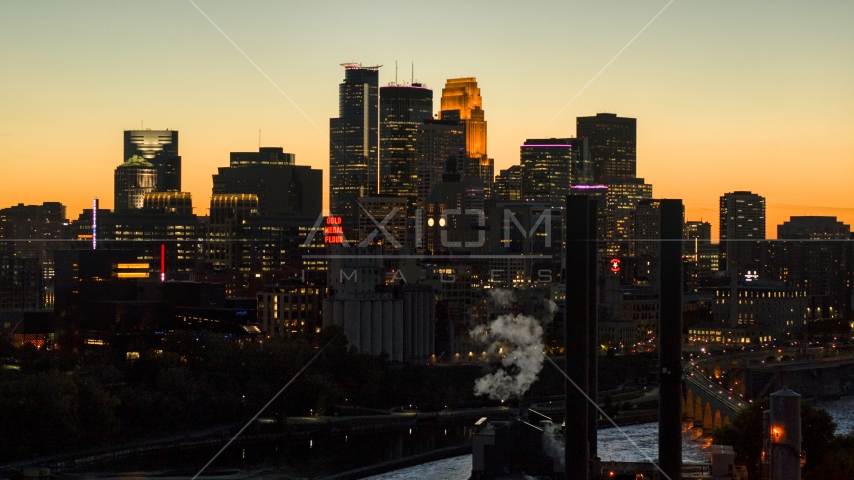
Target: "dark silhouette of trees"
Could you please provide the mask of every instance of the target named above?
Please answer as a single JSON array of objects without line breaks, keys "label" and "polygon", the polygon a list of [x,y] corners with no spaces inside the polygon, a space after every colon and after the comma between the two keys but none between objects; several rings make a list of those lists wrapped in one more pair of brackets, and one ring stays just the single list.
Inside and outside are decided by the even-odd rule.
[{"label": "dark silhouette of trees", "polygon": [[[824,409],[813,407],[808,401],[801,401],[802,447],[807,460],[803,470],[805,479],[811,479],[854,478],[854,474],[841,477],[831,477],[826,475],[828,463],[832,461],[839,471],[846,471],[847,465],[843,458],[846,451],[849,456],[854,453],[852,437],[835,437],[836,425],[829,414]],[[751,478],[758,478],[758,469],[762,448],[762,413],[770,408],[767,397],[752,403],[738,414],[731,424],[717,429],[713,432],[713,443],[718,444],[731,445],[740,461],[747,465],[751,473]],[[854,461],[847,464],[854,465]]]}]

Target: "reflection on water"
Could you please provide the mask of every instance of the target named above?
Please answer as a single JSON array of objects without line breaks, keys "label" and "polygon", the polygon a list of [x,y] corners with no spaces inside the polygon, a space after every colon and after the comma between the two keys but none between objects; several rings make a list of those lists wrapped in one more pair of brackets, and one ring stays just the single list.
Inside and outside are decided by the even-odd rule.
[{"label": "reflection on water", "polygon": [[[621,430],[614,428],[599,430],[599,454],[602,459],[608,461],[645,461],[657,459],[658,423],[623,426]],[[468,479],[471,473],[471,454],[395,471],[368,478],[372,480],[403,480],[427,478]],[[683,431],[683,459],[687,462],[700,462],[708,460],[707,450],[711,444],[711,439],[702,435],[702,430],[689,428],[690,424],[685,424]]]},{"label": "reflection on water", "polygon": [[471,475],[472,461],[472,455],[465,455],[428,463],[376,476],[370,477],[364,480],[419,480],[427,478],[436,479],[459,480],[468,480]]},{"label": "reflection on water", "polygon": [[[599,456],[604,460],[627,461],[647,461],[646,456],[652,459],[657,458],[658,423],[645,424],[622,427],[622,433],[616,428],[599,430]],[[371,480],[404,480],[426,478],[445,478],[455,480],[468,479],[471,472],[471,455],[466,455],[400,470],[372,477]],[[707,451],[712,443],[710,436],[703,436],[702,430],[689,428],[690,424],[685,424],[683,431],[683,461],[688,462],[708,462]],[[838,426],[837,433],[851,433],[854,428],[854,396],[842,399],[814,404],[829,412]],[[627,440],[627,435],[637,447]]]},{"label": "reflection on water", "polygon": [[834,421],[837,425],[836,434],[850,434],[854,433],[854,397],[848,397],[832,401],[814,402],[814,406],[827,410],[832,416]]},{"label": "reflection on water", "polygon": [[[658,423],[653,423],[622,427],[622,432],[615,428],[599,430],[599,457],[605,461],[644,461],[655,460],[658,456]],[[711,438],[703,437],[701,429],[692,429],[688,423],[683,425],[683,460],[687,462],[700,462],[708,460],[707,450],[711,444]]]},{"label": "reflection on water", "polygon": [[[396,458],[455,444],[462,440],[463,434],[457,429],[429,429],[419,429],[396,440],[383,434],[371,434],[360,438],[350,437],[349,441],[332,438],[301,441],[302,449],[292,445],[271,444],[228,449],[207,473],[209,478],[236,479],[306,478],[386,460],[391,456]],[[124,480],[155,478],[162,480],[192,477],[196,470],[188,471],[188,467],[198,468],[215,452],[203,450],[196,452],[175,452],[175,458],[167,454],[126,463],[102,473],[86,473],[78,478],[120,478]],[[643,424],[599,430],[599,457],[606,461],[647,461],[657,459],[658,423]],[[373,480],[405,480],[427,478],[458,480],[468,479],[471,472],[471,455],[464,455],[395,471],[369,478]],[[683,432],[683,459],[687,462],[707,462],[711,438],[686,423]],[[854,397],[833,401],[817,403],[816,406],[827,410],[838,425],[837,433],[850,433],[854,427]],[[302,467],[294,469],[295,464]]]}]

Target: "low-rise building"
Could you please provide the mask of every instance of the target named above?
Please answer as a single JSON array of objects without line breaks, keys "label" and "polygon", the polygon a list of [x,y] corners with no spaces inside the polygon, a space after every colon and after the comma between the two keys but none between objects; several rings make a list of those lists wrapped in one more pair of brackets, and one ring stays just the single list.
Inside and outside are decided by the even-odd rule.
[{"label": "low-rise building", "polygon": [[753,342],[769,341],[762,338],[774,340],[786,339],[806,325],[808,310],[808,297],[806,291],[799,288],[787,286],[779,282],[770,282],[757,281],[716,288],[712,308],[713,322],[722,332],[729,329],[738,330],[746,329],[743,338],[751,338]]}]

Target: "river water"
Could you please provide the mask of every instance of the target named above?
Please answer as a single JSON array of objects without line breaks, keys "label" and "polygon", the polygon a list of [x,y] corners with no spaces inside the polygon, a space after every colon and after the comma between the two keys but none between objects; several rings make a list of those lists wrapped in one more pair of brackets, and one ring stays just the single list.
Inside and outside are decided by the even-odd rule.
[{"label": "river water", "polygon": [[[657,443],[658,423],[650,423],[623,427],[619,430],[615,428],[599,430],[599,456],[604,461],[648,461],[657,457]],[[451,480],[467,480],[471,473],[471,455],[463,455],[371,477],[368,480],[411,480],[427,478],[439,478]],[[837,400],[813,404],[828,411],[837,423],[837,434],[845,434],[854,432],[854,396]],[[708,462],[708,456],[706,452],[711,444],[711,438],[703,436],[701,430],[689,428],[687,424],[683,430],[683,461],[688,462]]]},{"label": "river water", "polygon": [[[223,480],[260,480],[290,478],[309,478],[371,464],[386,460],[393,435],[372,433],[341,439],[336,437],[320,438],[288,445],[275,442],[243,448],[233,444],[203,476]],[[217,448],[212,450],[204,449],[198,451],[164,452],[156,456],[130,460],[92,472],[64,475],[67,479],[87,478],[134,480],[173,480],[190,478],[216,452]],[[647,423],[599,430],[599,456],[604,461],[648,461],[656,459],[658,423]],[[369,478],[373,480],[404,480],[430,478],[454,480],[467,480],[471,473],[471,455],[464,455],[391,472]],[[442,429],[428,428],[414,429],[398,440],[399,456],[407,456],[461,443],[465,435],[463,427]],[[686,424],[683,430],[683,459],[687,462],[707,462],[711,439]],[[817,407],[823,408],[831,414],[838,426],[837,433],[851,433],[854,428],[854,396],[838,400],[816,403]]]}]

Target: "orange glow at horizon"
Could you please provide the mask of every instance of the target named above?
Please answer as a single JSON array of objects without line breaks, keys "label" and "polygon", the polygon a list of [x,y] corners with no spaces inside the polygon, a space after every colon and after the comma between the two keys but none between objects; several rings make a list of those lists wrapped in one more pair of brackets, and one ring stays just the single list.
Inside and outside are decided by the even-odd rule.
[{"label": "orange glow at horizon", "polygon": [[[852,49],[854,42],[854,2],[675,2],[628,45],[668,0],[531,4],[498,0],[485,8],[481,2],[458,2],[427,9],[397,1],[376,9],[347,3],[332,9],[318,2],[199,2],[199,7],[233,40],[233,44],[191,5],[179,3],[141,9],[131,2],[0,2],[0,57],[5,73],[0,91],[0,207],[58,201],[65,205],[72,221],[98,197],[101,209],[112,209],[114,169],[124,161],[122,131],[143,128],[179,130],[183,190],[193,194],[196,215],[208,215],[214,173],[229,165],[229,152],[256,151],[261,146],[279,146],[296,155],[296,164],[324,170],[324,209],[329,205],[329,119],[338,117],[339,64],[348,60],[380,65],[415,62],[413,79],[434,90],[434,105],[471,115],[489,106],[489,157],[494,158],[495,174],[519,163],[519,147],[526,139],[575,137],[576,117],[606,112],[637,119],[637,175],[653,186],[653,198],[683,199],[687,219],[711,222],[713,242],[718,240],[719,196],[746,189],[766,198],[766,237],[776,238],[777,226],[795,215],[826,215],[854,226],[854,101]],[[453,35],[438,34],[437,25],[449,25],[448,11],[456,18],[477,18],[477,28],[456,28]],[[487,154],[486,125],[483,121],[483,144],[466,142],[471,152]],[[394,66],[379,71],[381,84],[397,78]],[[586,20],[566,29],[566,20],[582,12]],[[378,25],[353,35],[352,25]]]}]

